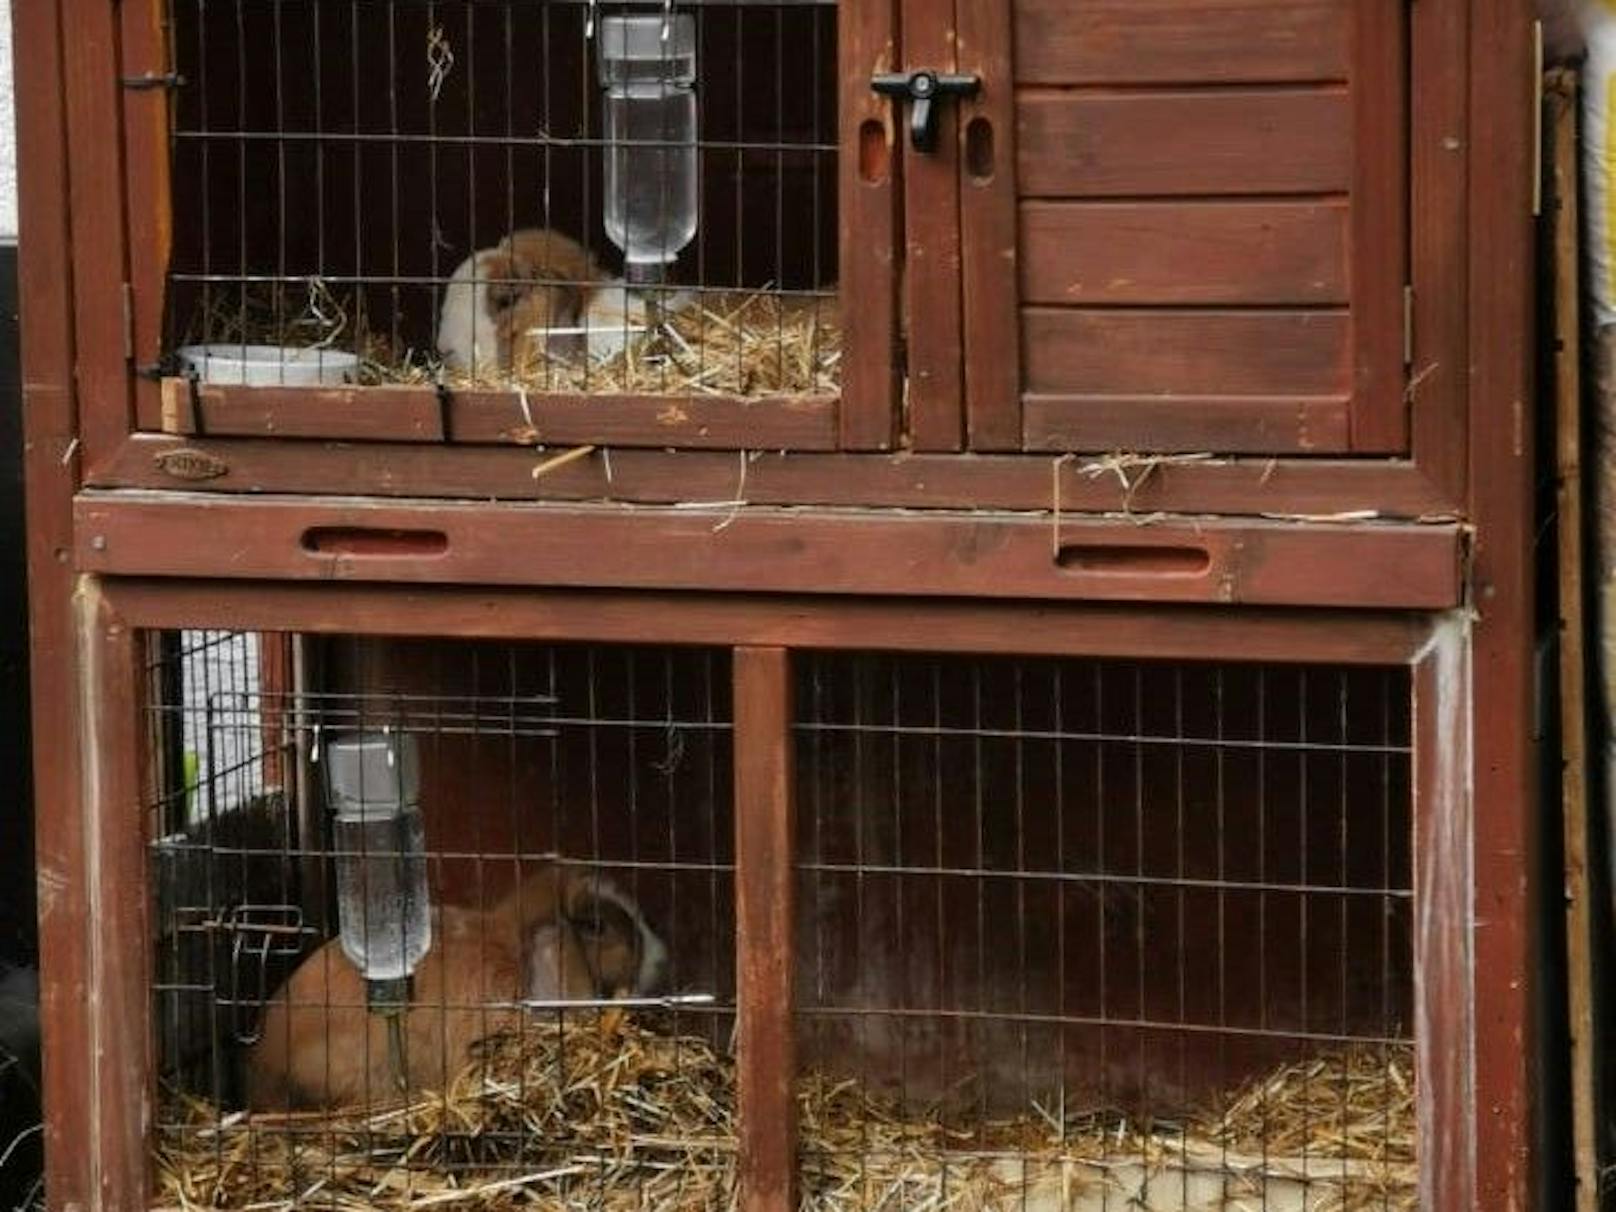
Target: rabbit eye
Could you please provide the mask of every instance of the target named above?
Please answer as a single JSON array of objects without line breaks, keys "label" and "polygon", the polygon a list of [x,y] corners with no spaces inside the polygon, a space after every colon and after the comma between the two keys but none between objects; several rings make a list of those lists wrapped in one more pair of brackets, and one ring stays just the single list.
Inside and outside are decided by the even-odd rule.
[{"label": "rabbit eye", "polygon": [[574,919],[574,926],[580,936],[590,939],[597,939],[603,937],[606,932],[605,923],[597,916],[592,915],[587,917]]}]

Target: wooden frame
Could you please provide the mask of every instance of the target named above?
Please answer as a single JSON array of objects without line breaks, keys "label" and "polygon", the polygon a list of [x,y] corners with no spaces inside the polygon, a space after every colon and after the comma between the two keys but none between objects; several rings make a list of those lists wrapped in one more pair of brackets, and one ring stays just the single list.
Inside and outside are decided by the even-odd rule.
[{"label": "wooden frame", "polygon": [[[1017,456],[768,455],[746,465],[746,500],[776,503],[1044,510],[1052,498],[1068,511],[1318,515],[1360,509],[1403,518],[1461,514],[1475,534],[1468,572],[1469,788],[1474,834],[1468,922],[1475,922],[1467,983],[1475,995],[1474,1117],[1450,1144],[1474,1179],[1474,1197],[1445,1207],[1529,1207],[1535,1167],[1532,995],[1535,837],[1532,678],[1531,366],[1532,12],[1524,0],[1423,1],[1413,6],[1413,50],[1440,65],[1414,96],[1413,143],[1441,151],[1414,164],[1412,253],[1446,288],[1415,295],[1416,362],[1411,393],[1409,460],[1226,459],[1150,464]],[[112,1206],[118,1194],[86,1142],[92,1115],[126,1129],[134,1110],[88,1098],[96,1061],[82,1047],[98,1009],[88,1001],[91,966],[106,960],[89,946],[86,807],[75,746],[87,724],[79,697],[72,500],[78,487],[206,489],[225,494],[343,490],[393,497],[616,499],[659,502],[735,499],[738,465],[734,452],[625,452],[572,464],[534,482],[530,449],[168,437],[133,431],[122,326],[127,191],[115,135],[120,107],[115,14],[132,21],[138,5],[92,0],[42,0],[16,7],[19,126],[29,527],[49,1196],[55,1208]],[[1084,650],[1194,656],[1221,649],[1256,657],[1318,638],[1317,659],[1385,659],[1415,650],[1426,627],[1408,616],[1117,607],[983,607],[937,602],[928,616],[981,650],[998,650],[1042,619],[1082,617]],[[155,627],[185,619],[242,627],[262,611],[316,602],[308,624],[357,630],[382,617],[467,631],[495,628],[516,603],[500,593],[363,586],[207,586],[122,582],[109,600]],[[817,615],[779,600],[735,596],[717,609],[730,633],[766,647],[807,642],[829,630]],[[644,638],[650,613],[579,594],[524,617],[530,625],[569,610],[590,628]],[[917,634],[908,606],[847,602],[843,618],[894,637]],[[156,392],[141,388],[143,424],[159,411]],[[134,207],[134,242],[153,235]],[[123,160],[135,165],[138,143],[123,143]],[[127,55],[146,44],[124,34]]]},{"label": "wooden frame", "polygon": [[141,690],[135,658],[144,629],[216,626],[317,634],[444,635],[484,639],[724,644],[735,648],[737,889],[743,1099],[740,1167],[746,1208],[769,1212],[792,1206],[790,889],[793,882],[791,649],[898,650],[1407,665],[1414,674],[1416,1027],[1421,1034],[1419,1100],[1421,1183],[1426,1207],[1475,1207],[1477,1117],[1471,1008],[1487,1006],[1498,974],[1481,975],[1473,960],[1467,734],[1469,640],[1467,616],[1224,614],[1211,629],[1195,611],[1166,607],[1124,611],[1099,607],[1048,608],[1030,620],[1026,608],[865,602],[827,608],[796,599],[436,590],[414,595],[352,587],[87,580],[80,595],[82,703],[101,757],[84,764],[89,833],[81,865],[71,873],[89,888],[97,925],[89,955],[90,1098],[50,1109],[59,1131],[83,1133],[104,1206],[139,1207],[148,1183],[147,1138],[152,1098],[146,855],[141,838],[139,753]]},{"label": "wooden frame", "polygon": [[1376,608],[1449,608],[1462,600],[1462,533],[1453,525],[1312,526],[1283,521],[1183,520],[1136,527],[1083,517],[930,511],[924,515],[732,508],[627,510],[613,506],[355,502],[341,498],[197,499],[178,493],[130,495],[83,493],[76,504],[76,561],[83,570],[112,575],[336,580],[425,584],[561,586],[777,592],[1276,605],[1330,604]]},{"label": "wooden frame", "polygon": [[[864,75],[893,65],[895,18],[882,3],[843,7],[843,142],[870,162],[842,173],[844,289],[856,292],[871,321],[854,325],[845,397],[731,402],[645,399],[529,401],[530,426],[514,393],[476,393],[454,398],[446,413],[433,390],[382,387],[317,399],[313,393],[217,387],[192,399],[183,382],[156,385],[134,382],[135,414],[111,401],[130,390],[129,365],[147,363],[158,350],[168,193],[165,91],[89,89],[75,102],[79,129],[123,128],[123,173],[84,161],[91,180],[122,182],[122,199],[86,199],[85,215],[129,213],[130,238],[76,266],[86,292],[121,301],[80,324],[93,324],[95,420],[86,426],[87,482],[98,487],[178,487],[217,492],[334,490],[347,478],[323,474],[325,442],[363,440],[390,473],[355,489],[389,495],[534,499],[569,495],[562,479],[524,483],[509,472],[531,453],[499,447],[584,442],[628,455],[646,446],[644,466],[662,471],[653,490],[612,478],[605,495],[622,501],[711,499],[679,488],[702,448],[782,451],[794,504],[920,505],[887,487],[905,475],[883,451],[895,441],[897,274],[881,246],[898,238],[899,177],[906,176],[910,306],[911,420],[917,451],[1011,451],[1021,445],[1019,403],[1011,416],[1019,342],[996,332],[995,320],[1015,291],[1003,268],[1013,263],[1016,219],[995,181],[972,176],[967,131],[992,128],[998,164],[1013,162],[1015,131],[1006,90],[991,88],[944,120],[950,135],[934,157],[916,157],[897,139],[891,104],[870,94]],[[1368,511],[1403,518],[1464,512],[1467,322],[1461,300],[1469,202],[1466,80],[1497,65],[1465,63],[1473,14],[1463,0],[1431,0],[1409,11],[1410,58],[1421,73],[1412,100],[1409,154],[1410,264],[1414,283],[1414,343],[1405,403],[1350,434],[1353,449],[1380,454],[1407,449],[1407,457],[1318,460],[1292,457],[1143,462],[1119,481],[1077,469],[1105,463],[1104,453],[1062,462],[1063,507],[1074,512],[1122,507],[1183,513],[1312,514]],[[981,507],[1007,509],[1048,502],[1049,465],[1056,453],[934,461],[923,473],[928,493]],[[968,68],[992,75],[1010,61],[1008,17],[971,4],[944,5],[960,22]],[[121,6],[123,75],[160,75],[168,65],[156,0]],[[198,449],[223,471],[202,481],[184,477],[182,449]],[[1401,178],[1405,165],[1391,144],[1367,171]],[[126,282],[132,303],[130,359],[120,359],[122,308]],[[1358,336],[1383,354],[1396,336],[1385,322]],[[953,42],[906,51],[953,64]],[[102,0],[59,0],[92,16]],[[238,445],[247,437],[276,438],[268,449]],[[1366,229],[1384,225],[1386,215],[1359,215]],[[935,28],[917,11],[907,29]],[[1396,47],[1381,47],[1374,57],[1391,63]],[[1390,102],[1374,89],[1370,109]],[[1374,25],[1368,4],[1356,23]],[[971,356],[958,356],[962,331]]]}]

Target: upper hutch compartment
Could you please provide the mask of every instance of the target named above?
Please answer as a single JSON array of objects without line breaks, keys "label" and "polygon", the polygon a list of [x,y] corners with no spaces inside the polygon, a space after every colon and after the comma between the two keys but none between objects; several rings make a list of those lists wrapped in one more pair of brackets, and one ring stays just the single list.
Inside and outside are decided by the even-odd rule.
[{"label": "upper hutch compartment", "polygon": [[[919,489],[874,485],[871,462],[815,463],[814,452],[1027,455],[960,469],[936,503],[1048,508],[1048,456],[1251,459],[1264,474],[1185,471],[1186,491],[1151,506],[1193,512],[1453,512],[1462,484],[1464,326],[1465,6],[1457,0],[1300,0],[1283,6],[1244,0],[865,0],[692,0],[668,5],[617,0],[141,1],[121,18],[134,429],[197,438],[276,437],[416,444],[770,451],[798,460],[774,503],[912,504]],[[623,230],[637,201],[668,258],[651,272],[625,258]],[[228,355],[254,344],[293,346],[248,386]],[[1070,469],[1057,510],[1100,500]],[[111,474],[92,456],[92,484],[129,484],[128,460]],[[383,489],[408,492],[429,450]],[[423,474],[416,495],[434,495],[454,476]],[[181,351],[210,343],[218,356],[200,363]]]},{"label": "upper hutch compartment", "polygon": [[[837,37],[835,4],[816,0],[709,0],[695,5],[394,1],[387,4],[166,0],[177,84],[169,133],[174,219],[160,338],[165,372],[200,375],[194,409],[222,412],[226,430],[243,418],[209,386],[364,386],[374,402],[349,393],[292,426],[311,435],[333,420],[330,408],[357,407],[388,438],[411,433],[431,417],[448,439],[542,441],[559,435],[645,442],[742,445],[749,426],[789,447],[833,445],[844,355],[837,291]],[[588,404],[590,419],[569,422],[565,405]]]}]

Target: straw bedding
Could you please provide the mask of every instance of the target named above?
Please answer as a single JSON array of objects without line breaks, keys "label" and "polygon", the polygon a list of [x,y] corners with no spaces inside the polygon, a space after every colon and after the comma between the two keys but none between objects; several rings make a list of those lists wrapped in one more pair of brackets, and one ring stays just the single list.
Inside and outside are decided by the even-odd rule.
[{"label": "straw bedding", "polygon": [[[733,1062],[700,1039],[655,1031],[651,1019],[613,1011],[567,1023],[536,1021],[519,1035],[489,1038],[447,1091],[367,1109],[336,1113],[226,1114],[195,1098],[171,1098],[157,1155],[160,1209],[227,1208],[255,1212],[291,1207],[404,1211],[442,1207],[535,1208],[550,1212],[689,1212],[735,1206],[735,1078]],[[1415,1209],[1412,1088],[1406,1048],[1391,1053],[1354,1052],[1286,1067],[1234,1094],[1223,1112],[1170,1125],[1137,1123],[1112,1113],[1061,1121],[1036,1108],[1023,1118],[969,1127],[899,1110],[853,1083],[811,1073],[799,1086],[803,1212],[976,1212],[1048,1212],[1104,1205],[1141,1209],[1298,1207],[1317,1212]],[[1266,1194],[1305,1174],[1289,1203]],[[1189,1193],[1213,1183],[1213,1202],[1193,1202]]]},{"label": "straw bedding", "polygon": [[305,282],[255,283],[239,290],[216,289],[196,311],[182,343],[262,344],[352,351],[360,357],[359,381],[365,385],[445,383],[449,388],[595,394],[615,393],[756,397],[836,393],[840,383],[841,331],[837,301],[832,297],[778,294],[769,290],[699,293],[690,304],[667,312],[668,334],[634,335],[619,353],[593,359],[582,353],[528,354],[514,369],[472,373],[442,368],[431,351],[401,347],[370,323],[362,294],[337,295],[317,278]]}]

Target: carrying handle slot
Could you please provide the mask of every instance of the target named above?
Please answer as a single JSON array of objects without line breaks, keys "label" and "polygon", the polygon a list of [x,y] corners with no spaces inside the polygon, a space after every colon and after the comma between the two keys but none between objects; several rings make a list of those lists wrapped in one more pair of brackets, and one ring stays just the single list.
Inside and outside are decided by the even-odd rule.
[{"label": "carrying handle slot", "polygon": [[1093,544],[1077,542],[1060,544],[1054,554],[1054,563],[1061,571],[1077,575],[1176,578],[1205,577],[1212,569],[1212,554],[1206,547],[1191,545],[1157,545]]},{"label": "carrying handle slot", "polygon": [[342,526],[310,527],[302,533],[300,545],[305,552],[316,555],[350,558],[438,558],[448,553],[449,538],[443,531]]}]

